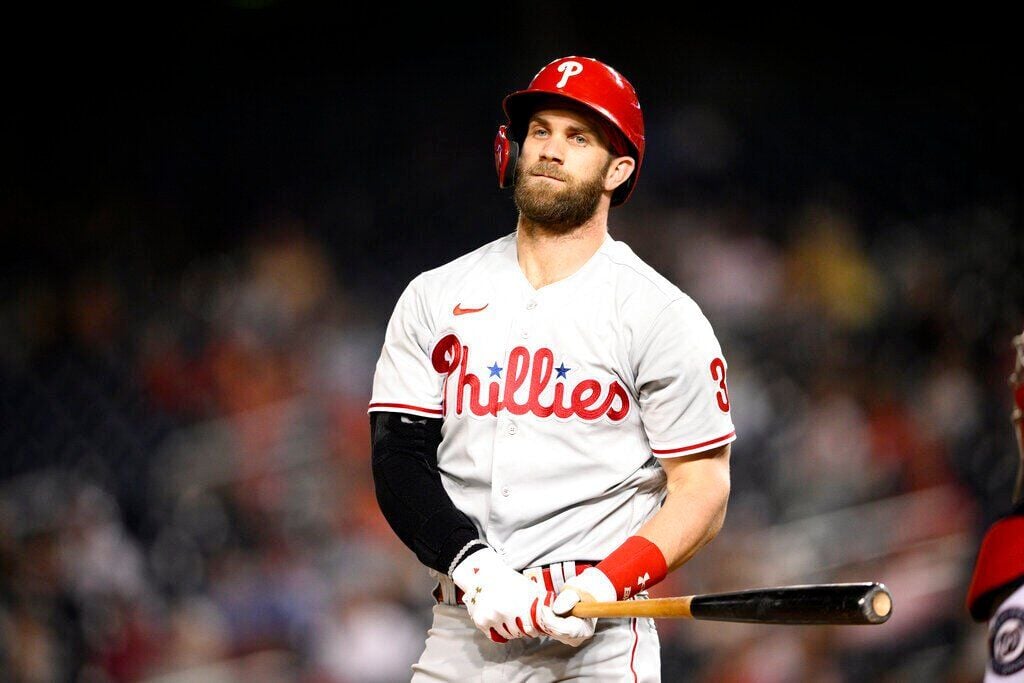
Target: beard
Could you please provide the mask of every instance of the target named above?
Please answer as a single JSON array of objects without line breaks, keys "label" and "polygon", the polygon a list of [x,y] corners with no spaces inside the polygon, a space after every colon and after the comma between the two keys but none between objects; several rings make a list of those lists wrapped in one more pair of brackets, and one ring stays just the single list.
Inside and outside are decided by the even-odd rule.
[{"label": "beard", "polygon": [[[567,234],[590,219],[594,214],[604,190],[604,179],[611,162],[610,156],[603,169],[589,178],[575,180],[563,172],[556,164],[537,162],[527,169],[521,166],[517,170],[514,185],[514,201],[520,213],[529,220],[555,234]],[[542,173],[562,181],[564,186],[558,188],[548,181],[535,179],[533,173]]]}]

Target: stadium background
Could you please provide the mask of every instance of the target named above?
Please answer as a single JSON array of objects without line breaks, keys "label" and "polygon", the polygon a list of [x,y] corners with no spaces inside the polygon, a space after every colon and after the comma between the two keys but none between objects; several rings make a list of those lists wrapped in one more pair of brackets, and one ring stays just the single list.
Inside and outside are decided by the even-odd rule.
[{"label": "stadium background", "polygon": [[11,26],[4,147],[0,321],[0,678],[21,681],[280,681],[370,683],[407,680],[428,626],[430,583],[413,556],[394,537],[376,509],[368,463],[367,398],[386,319],[402,287],[414,275],[514,229],[511,196],[496,187],[491,150],[502,98],[555,56],[585,54],[605,59],[632,80],[646,111],[648,150],[636,194],[611,216],[611,231],[698,300],[717,329],[728,357],[736,426],[732,501],[723,533],[704,552],[653,592],[672,595],[791,583],[881,579],[894,592],[894,616],[882,627],[779,627],[660,621],[666,681],[973,681],[984,668],[985,628],[968,621],[962,602],[980,533],[1008,505],[1015,466],[1007,376],[1012,366],[1010,339],[1024,324],[1018,66],[997,30],[838,32],[833,27],[721,32],[675,17],[620,20],[572,9],[512,5],[455,19],[427,10],[362,10],[342,17],[284,1],[148,8],[145,15],[50,16]]}]

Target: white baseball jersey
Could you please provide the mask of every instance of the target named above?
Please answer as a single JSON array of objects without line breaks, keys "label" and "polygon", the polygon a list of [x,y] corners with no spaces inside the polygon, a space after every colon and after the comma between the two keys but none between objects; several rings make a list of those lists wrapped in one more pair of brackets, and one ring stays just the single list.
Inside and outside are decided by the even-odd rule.
[{"label": "white baseball jersey", "polygon": [[692,299],[646,264],[625,244],[606,236],[601,248],[573,275],[537,290],[529,283],[519,265],[514,232],[413,279],[396,304],[376,368],[370,410],[392,411],[443,419],[442,440],[436,455],[443,485],[456,507],[472,518],[482,536],[516,569],[567,560],[601,560],[656,513],[665,496],[665,475],[656,458],[684,456],[727,444],[735,439],[726,380],[727,363],[709,322]]},{"label": "white baseball jersey", "polygon": [[988,639],[989,655],[984,679],[985,683],[1019,683],[1024,681],[1024,587],[1023,585],[1002,602],[989,622],[989,634]]}]

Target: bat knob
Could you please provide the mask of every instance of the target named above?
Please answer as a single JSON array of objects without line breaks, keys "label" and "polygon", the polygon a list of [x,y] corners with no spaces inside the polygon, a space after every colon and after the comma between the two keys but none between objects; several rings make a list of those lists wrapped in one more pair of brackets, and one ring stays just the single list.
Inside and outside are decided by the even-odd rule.
[{"label": "bat knob", "polygon": [[880,624],[886,622],[891,615],[892,607],[892,598],[890,593],[884,584],[876,583],[865,595],[861,602],[864,615],[869,624]]}]

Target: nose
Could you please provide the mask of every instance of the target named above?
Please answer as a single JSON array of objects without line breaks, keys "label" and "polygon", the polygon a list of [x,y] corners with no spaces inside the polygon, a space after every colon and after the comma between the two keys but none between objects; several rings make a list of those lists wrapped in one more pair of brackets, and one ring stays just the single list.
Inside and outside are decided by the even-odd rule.
[{"label": "nose", "polygon": [[556,135],[550,135],[544,142],[540,150],[540,159],[560,163],[564,162],[565,149],[563,140]]}]

